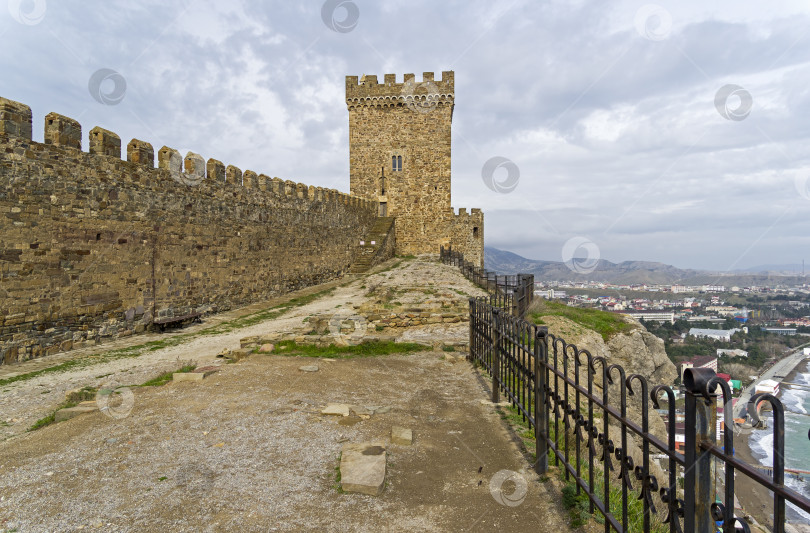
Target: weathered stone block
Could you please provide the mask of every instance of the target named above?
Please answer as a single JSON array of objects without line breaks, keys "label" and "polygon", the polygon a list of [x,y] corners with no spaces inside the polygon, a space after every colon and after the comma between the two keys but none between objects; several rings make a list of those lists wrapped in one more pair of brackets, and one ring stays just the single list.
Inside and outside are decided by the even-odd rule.
[{"label": "weathered stone block", "polygon": [[112,156],[117,158],[121,158],[121,139],[117,134],[97,126],[90,131],[89,138],[89,153],[99,155]]},{"label": "weathered stone block", "polygon": [[204,373],[185,372],[187,373],[173,373],[173,382],[197,382],[201,381],[206,377]]},{"label": "weathered stone block", "polygon": [[320,413],[324,415],[343,416],[350,416],[351,406],[347,404],[328,404]]},{"label": "weathered stone block", "polygon": [[135,139],[132,139],[127,146],[127,160],[134,163],[141,165],[148,168],[154,168],[154,151],[153,146],[149,143]]},{"label": "weathered stone block", "polygon": [[45,120],[44,143],[57,146],[73,148],[81,150],[81,126],[78,121],[53,112],[46,115]]},{"label": "weathered stone block", "polygon": [[85,401],[74,407],[62,409],[55,413],[55,421],[59,422],[70,419],[82,414],[97,411],[98,409],[95,401]]},{"label": "weathered stone block", "polygon": [[410,446],[412,443],[413,437],[411,428],[406,428],[394,426],[391,431],[391,443],[393,444]]},{"label": "weathered stone block", "polygon": [[250,170],[246,170],[243,175],[243,179],[242,183],[245,188],[250,189],[258,189],[258,174]]},{"label": "weathered stone block", "polygon": [[230,185],[242,185],[242,172],[239,168],[232,165],[228,165],[226,169],[226,183]]},{"label": "weathered stone block", "polygon": [[201,181],[205,179],[206,173],[206,163],[204,159],[201,155],[189,151],[184,159],[184,168],[185,172],[189,177],[189,179],[196,181]]},{"label": "weathered stone block", "polygon": [[182,173],[183,159],[178,151],[164,145],[158,152],[158,168],[167,170],[173,173]]},{"label": "weathered stone block", "polygon": [[345,443],[342,448],[340,465],[341,487],[345,492],[356,492],[373,496],[381,495],[384,486],[386,471],[386,453],[385,444],[367,442],[365,443]]},{"label": "weathered stone block", "polygon": [[30,107],[19,102],[0,97],[0,134],[5,134],[10,136],[19,137],[29,141],[32,140],[32,112]]},{"label": "weathered stone block", "polygon": [[217,185],[221,185],[225,183],[225,165],[220,161],[212,158],[207,161],[206,167],[208,179]]}]

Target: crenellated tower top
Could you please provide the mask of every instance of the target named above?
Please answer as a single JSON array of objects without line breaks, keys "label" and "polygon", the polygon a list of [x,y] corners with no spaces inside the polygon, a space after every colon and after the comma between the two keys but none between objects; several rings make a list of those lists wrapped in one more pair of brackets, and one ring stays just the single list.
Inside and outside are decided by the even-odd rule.
[{"label": "crenellated tower top", "polygon": [[350,110],[356,107],[407,107],[411,106],[428,107],[435,107],[454,106],[454,71],[443,71],[441,80],[434,80],[434,72],[423,72],[422,82],[417,82],[414,74],[405,74],[403,83],[396,83],[396,74],[385,74],[383,84],[379,83],[376,75],[352,76],[346,76],[346,100],[347,106]]}]

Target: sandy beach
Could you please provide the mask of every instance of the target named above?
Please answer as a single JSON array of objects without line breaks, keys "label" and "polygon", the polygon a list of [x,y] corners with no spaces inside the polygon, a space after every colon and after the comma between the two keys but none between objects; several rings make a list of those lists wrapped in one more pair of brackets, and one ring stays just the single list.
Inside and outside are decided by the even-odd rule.
[{"label": "sandy beach", "polygon": [[[771,491],[767,490],[761,485],[742,474],[738,474],[735,479],[735,493],[746,514],[752,515],[760,524],[772,527],[773,507],[773,496]],[[749,432],[745,431],[735,436],[735,452],[737,457],[748,464],[755,466],[761,464],[752,451],[748,441]],[[810,361],[803,361],[787,374],[783,381],[794,382],[797,374],[810,372]],[[765,431],[772,431],[772,427],[768,427]],[[791,516],[788,512],[788,522]]]}]

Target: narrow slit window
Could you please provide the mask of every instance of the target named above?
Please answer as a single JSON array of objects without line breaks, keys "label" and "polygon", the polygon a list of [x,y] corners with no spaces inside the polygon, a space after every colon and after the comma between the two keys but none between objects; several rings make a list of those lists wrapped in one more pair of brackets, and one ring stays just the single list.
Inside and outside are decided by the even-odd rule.
[{"label": "narrow slit window", "polygon": [[392,156],[392,171],[395,172],[397,171],[397,156]]},{"label": "narrow slit window", "polygon": [[402,156],[400,155],[401,156],[397,156],[397,171],[402,171]]}]

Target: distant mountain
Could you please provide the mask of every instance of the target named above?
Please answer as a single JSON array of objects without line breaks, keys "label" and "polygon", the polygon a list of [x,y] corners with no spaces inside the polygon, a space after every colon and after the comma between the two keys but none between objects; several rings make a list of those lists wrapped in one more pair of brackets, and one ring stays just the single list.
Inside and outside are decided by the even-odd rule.
[{"label": "distant mountain", "polygon": [[761,265],[748,268],[740,269],[733,271],[737,273],[778,274],[787,275],[795,275],[793,276],[801,275],[804,269],[802,264],[768,264],[766,265]]},{"label": "distant mountain", "polygon": [[594,270],[586,275],[573,272],[564,262],[528,259],[514,253],[491,247],[485,247],[484,260],[485,268],[504,274],[526,273],[535,275],[535,280],[578,281],[596,281],[619,284],[675,284],[694,285],[715,284],[730,287],[736,285],[742,287],[755,285],[759,286],[792,285],[807,283],[806,279],[799,276],[787,276],[771,272],[761,272],[757,274],[747,274],[737,271],[731,274],[691,269],[681,269],[664,263],[644,261],[625,261],[617,264],[604,260],[599,260]]}]

